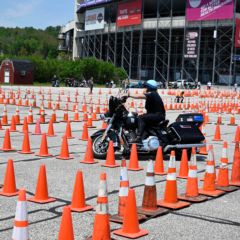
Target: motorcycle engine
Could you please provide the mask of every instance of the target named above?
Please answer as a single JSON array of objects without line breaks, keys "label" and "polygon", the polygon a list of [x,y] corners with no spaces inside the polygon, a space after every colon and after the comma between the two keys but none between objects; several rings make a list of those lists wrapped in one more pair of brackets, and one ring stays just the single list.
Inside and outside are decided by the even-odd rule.
[{"label": "motorcycle engine", "polygon": [[143,142],[143,147],[145,151],[152,151],[157,150],[160,145],[158,138],[154,136],[151,136],[149,137],[141,142]]},{"label": "motorcycle engine", "polygon": [[136,114],[131,112],[129,112],[126,118],[125,123],[127,129],[136,129],[137,125],[137,121]]}]

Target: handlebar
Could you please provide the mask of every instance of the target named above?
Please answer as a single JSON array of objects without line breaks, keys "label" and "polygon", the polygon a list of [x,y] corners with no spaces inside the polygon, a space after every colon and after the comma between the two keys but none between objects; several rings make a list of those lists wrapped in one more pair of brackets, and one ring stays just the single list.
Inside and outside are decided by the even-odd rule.
[{"label": "handlebar", "polygon": [[120,100],[123,104],[124,103],[127,101],[128,97],[129,96],[124,96],[120,98]]}]

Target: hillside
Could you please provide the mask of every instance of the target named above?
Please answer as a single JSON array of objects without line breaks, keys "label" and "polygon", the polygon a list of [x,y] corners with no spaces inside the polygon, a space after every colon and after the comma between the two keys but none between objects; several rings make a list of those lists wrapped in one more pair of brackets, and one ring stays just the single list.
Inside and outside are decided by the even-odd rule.
[{"label": "hillside", "polygon": [[55,27],[48,27],[44,30],[39,29],[35,29],[31,27],[25,28],[8,28],[0,27],[0,53],[3,54],[13,56],[27,56],[31,55],[38,56],[44,58],[56,58],[58,54],[57,50],[58,42],[57,37],[60,27],[59,26]]}]

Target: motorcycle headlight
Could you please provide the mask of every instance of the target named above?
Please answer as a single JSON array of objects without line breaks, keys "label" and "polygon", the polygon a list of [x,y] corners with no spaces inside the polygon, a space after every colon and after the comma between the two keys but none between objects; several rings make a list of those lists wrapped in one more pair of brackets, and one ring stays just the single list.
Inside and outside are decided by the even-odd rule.
[{"label": "motorcycle headlight", "polygon": [[105,115],[104,114],[100,114],[100,119],[103,120],[105,119]]}]

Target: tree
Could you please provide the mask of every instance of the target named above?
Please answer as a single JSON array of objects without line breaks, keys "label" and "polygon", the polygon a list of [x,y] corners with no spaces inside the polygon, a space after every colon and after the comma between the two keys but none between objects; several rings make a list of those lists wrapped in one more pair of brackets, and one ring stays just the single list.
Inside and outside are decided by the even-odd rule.
[{"label": "tree", "polygon": [[35,29],[31,27],[25,28],[8,28],[0,27],[0,37],[1,49],[5,54],[10,55],[17,56],[22,55],[23,52],[27,51],[26,55],[27,54],[40,56],[44,58],[56,58],[58,53],[57,51],[58,43],[57,37],[60,29],[59,25],[56,27],[49,27],[44,30],[39,29]]},{"label": "tree", "polygon": [[99,76],[99,67],[98,60],[95,58],[84,58],[82,61],[83,66],[82,73],[84,78],[88,80],[88,78],[89,80],[92,76],[95,82],[99,82],[98,78]]}]

